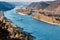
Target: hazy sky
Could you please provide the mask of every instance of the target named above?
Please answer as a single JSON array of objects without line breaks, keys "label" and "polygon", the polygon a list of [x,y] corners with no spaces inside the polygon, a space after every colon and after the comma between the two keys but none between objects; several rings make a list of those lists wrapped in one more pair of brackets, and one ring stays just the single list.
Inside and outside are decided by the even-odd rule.
[{"label": "hazy sky", "polygon": [[1,1],[12,2],[34,2],[45,1],[54,1],[52,0],[0,0]]}]

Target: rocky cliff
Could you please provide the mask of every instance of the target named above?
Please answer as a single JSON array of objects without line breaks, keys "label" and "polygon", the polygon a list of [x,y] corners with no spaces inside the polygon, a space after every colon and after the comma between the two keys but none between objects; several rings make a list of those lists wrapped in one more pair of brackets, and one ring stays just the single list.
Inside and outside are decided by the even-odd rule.
[{"label": "rocky cliff", "polygon": [[23,28],[18,27],[14,24],[9,21],[2,15],[1,17],[0,15],[0,40],[34,40],[34,38],[30,33],[26,32],[23,31]]}]

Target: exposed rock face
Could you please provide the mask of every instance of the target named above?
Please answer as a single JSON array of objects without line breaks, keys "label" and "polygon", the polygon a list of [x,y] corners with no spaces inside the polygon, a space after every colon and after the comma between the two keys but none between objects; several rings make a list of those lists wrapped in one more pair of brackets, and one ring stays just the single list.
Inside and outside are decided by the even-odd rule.
[{"label": "exposed rock face", "polygon": [[59,5],[55,12],[55,14],[60,14],[60,5]]},{"label": "exposed rock face", "polygon": [[40,20],[44,22],[56,25],[60,25],[60,1],[53,1],[53,3],[52,3],[44,9],[42,10],[43,9],[37,10],[32,10],[34,11],[34,15],[33,13],[32,17],[38,20]]},{"label": "exposed rock face", "polygon": [[23,29],[18,27],[10,22],[6,19],[4,18],[6,17],[2,16],[0,18],[0,40],[34,40],[34,37],[30,35],[32,34],[26,33],[28,32],[23,32]]},{"label": "exposed rock face", "polygon": [[35,10],[44,9],[52,3],[53,2],[32,2],[28,7],[27,5],[27,9],[34,9]]},{"label": "exposed rock face", "polygon": [[60,4],[60,1],[56,1],[54,2],[48,6],[45,10],[54,11],[57,9]]},{"label": "exposed rock face", "polygon": [[[59,17],[60,15],[60,1],[58,0],[55,1],[46,8],[43,10],[46,11],[46,14],[50,14],[56,17],[56,16]],[[49,12],[48,13],[48,11],[49,11]]]}]

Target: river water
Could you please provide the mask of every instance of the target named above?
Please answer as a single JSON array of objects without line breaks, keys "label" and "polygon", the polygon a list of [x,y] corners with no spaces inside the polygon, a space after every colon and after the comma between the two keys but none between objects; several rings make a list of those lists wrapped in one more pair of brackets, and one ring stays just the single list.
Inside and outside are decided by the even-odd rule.
[{"label": "river water", "polygon": [[[31,33],[33,33],[31,34],[37,38],[34,40],[60,40],[60,26],[52,25],[39,21],[34,19],[27,15],[20,15],[16,12],[16,8],[14,9],[13,9],[9,11],[4,12],[4,15],[9,19],[15,24],[19,26],[18,27],[24,28],[24,31]],[[43,18],[43,17],[42,16],[42,18]]]}]

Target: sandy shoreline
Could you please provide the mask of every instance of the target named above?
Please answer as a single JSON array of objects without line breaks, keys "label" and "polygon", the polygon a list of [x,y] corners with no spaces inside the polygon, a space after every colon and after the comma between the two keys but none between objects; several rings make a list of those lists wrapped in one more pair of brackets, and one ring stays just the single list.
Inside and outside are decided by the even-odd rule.
[{"label": "sandy shoreline", "polygon": [[60,26],[60,24],[49,22],[48,22],[44,20],[38,19],[35,17],[31,17],[37,20],[39,20],[46,23],[53,25],[57,25]]},{"label": "sandy shoreline", "polygon": [[[56,23],[49,22],[44,20],[38,19],[35,17],[30,16],[33,18],[40,21],[53,25],[57,25],[60,26],[60,24]],[[26,14],[22,14],[24,13],[17,12],[18,14],[23,15],[28,15]]]},{"label": "sandy shoreline", "polygon": [[27,15],[19,12],[18,12],[17,13],[21,15]]}]

